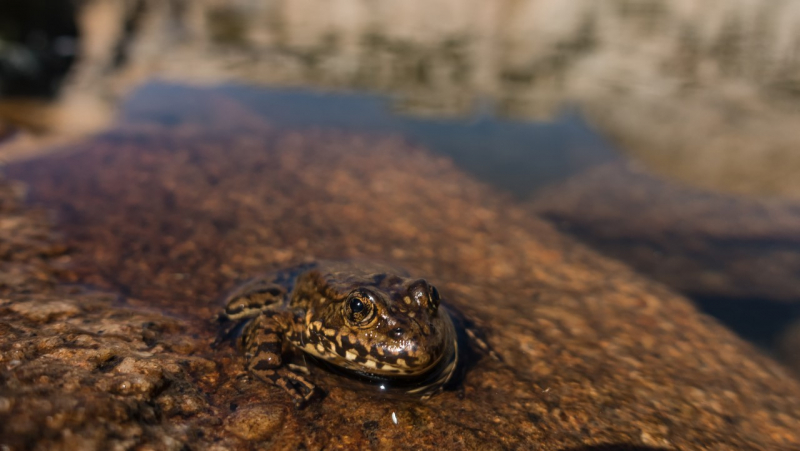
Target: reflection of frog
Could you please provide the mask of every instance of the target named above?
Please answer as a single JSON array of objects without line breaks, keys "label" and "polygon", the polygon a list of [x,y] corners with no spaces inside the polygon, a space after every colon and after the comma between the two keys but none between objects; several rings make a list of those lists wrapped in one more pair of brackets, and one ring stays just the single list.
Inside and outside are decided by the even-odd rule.
[{"label": "reflection of frog", "polygon": [[296,348],[336,368],[363,378],[392,382],[401,381],[410,388],[408,392],[428,395],[442,387],[451,377],[456,367],[457,353],[456,334],[449,313],[441,307],[438,290],[424,280],[408,278],[405,272],[389,266],[362,262],[318,262],[258,277],[239,287],[227,297],[221,318],[232,331],[231,322],[245,324],[239,344],[246,357],[248,369],[259,378],[279,386],[285,390],[299,403],[306,401],[314,394],[315,386],[283,363],[282,354],[286,348]]}]

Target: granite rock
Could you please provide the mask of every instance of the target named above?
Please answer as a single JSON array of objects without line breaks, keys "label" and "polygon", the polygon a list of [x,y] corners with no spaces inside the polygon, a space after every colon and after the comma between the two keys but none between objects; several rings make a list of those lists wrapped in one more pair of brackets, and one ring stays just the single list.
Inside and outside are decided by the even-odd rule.
[{"label": "granite rock", "polygon": [[[410,449],[797,449],[800,445],[800,383],[778,365],[695,308],[687,299],[568,238],[515,202],[466,176],[447,161],[394,137],[362,135],[330,130],[277,130],[252,123],[232,136],[208,123],[121,128],[84,143],[70,153],[9,167],[7,174],[30,184],[32,200],[57,212],[71,260],[59,279],[89,285],[108,294],[83,291],[65,294],[63,284],[28,292],[10,292],[0,308],[2,363],[1,437],[11,446],[45,449]],[[424,401],[383,396],[366,386],[360,389],[318,368],[311,375],[326,391],[326,398],[296,410],[282,391],[254,380],[244,369],[241,357],[230,346],[212,347],[220,295],[240,280],[269,269],[316,258],[366,258],[392,261],[437,284],[446,300],[476,324],[501,359],[475,358],[460,387]]]}]

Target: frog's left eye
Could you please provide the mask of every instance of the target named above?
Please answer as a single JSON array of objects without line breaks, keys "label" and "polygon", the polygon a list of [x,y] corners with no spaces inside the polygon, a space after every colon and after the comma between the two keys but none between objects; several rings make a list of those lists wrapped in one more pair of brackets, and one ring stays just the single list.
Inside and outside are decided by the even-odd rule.
[{"label": "frog's left eye", "polygon": [[436,287],[432,285],[430,287],[430,298],[431,304],[434,310],[438,308],[440,304],[441,298],[439,293]]},{"label": "frog's left eye", "polygon": [[364,290],[354,290],[348,297],[344,304],[344,317],[352,324],[361,326],[369,323],[374,318],[376,310],[374,298],[372,294]]}]

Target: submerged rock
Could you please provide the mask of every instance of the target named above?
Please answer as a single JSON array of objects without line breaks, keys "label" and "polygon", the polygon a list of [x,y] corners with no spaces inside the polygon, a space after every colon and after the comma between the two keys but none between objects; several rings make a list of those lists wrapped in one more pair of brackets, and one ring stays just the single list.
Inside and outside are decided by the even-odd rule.
[{"label": "submerged rock", "polygon": [[[159,449],[178,449],[203,427],[218,420],[209,416],[213,413],[199,384],[206,378],[214,379],[215,362],[187,355],[194,347],[181,345],[185,331],[176,321],[158,314],[138,312],[114,306],[114,297],[79,291],[58,290],[45,294],[12,296],[0,301],[1,326],[4,330],[2,342],[3,386],[0,390],[1,442],[13,449],[129,449],[146,442]],[[201,418],[194,418],[200,411],[206,414]],[[152,333],[166,328],[167,333]],[[148,333],[156,335],[147,340]]]},{"label": "submerged rock", "polygon": [[[123,299],[55,286],[27,293],[12,290],[1,306],[2,379],[0,409],[1,439],[11,447],[79,449],[118,447],[152,449],[482,449],[761,449],[792,449],[800,446],[800,384],[782,368],[694,308],[688,300],[567,238],[514,203],[455,169],[449,162],[395,139],[327,131],[281,132],[252,124],[229,137],[210,123],[161,130],[153,127],[124,128],[83,144],[77,152],[10,167],[8,173],[31,184],[31,198],[58,211],[71,252],[70,279],[126,295]],[[231,347],[212,348],[220,296],[238,281],[261,272],[309,259],[353,257],[392,261],[435,283],[443,297],[477,325],[499,357],[474,360],[460,388],[425,400],[390,397],[343,382],[339,376],[317,369],[311,375],[328,394],[304,409],[295,409],[283,391],[255,380],[245,371],[241,357]]]},{"label": "submerged rock", "polygon": [[691,295],[724,298],[758,298],[790,303],[800,299],[800,204],[790,200],[735,197],[682,186],[659,179],[621,164],[609,164],[575,176],[571,179],[543,191],[532,201],[534,211],[553,221],[563,230],[573,234],[605,254],[624,261],[639,271]]}]

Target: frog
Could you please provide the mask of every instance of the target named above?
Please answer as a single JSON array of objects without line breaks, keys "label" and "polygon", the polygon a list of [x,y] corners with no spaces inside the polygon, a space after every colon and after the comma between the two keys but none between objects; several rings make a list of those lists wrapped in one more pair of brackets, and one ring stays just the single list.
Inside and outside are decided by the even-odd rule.
[{"label": "frog", "polygon": [[282,388],[298,406],[304,406],[321,391],[308,377],[308,367],[287,362],[285,355],[299,354],[328,368],[366,382],[378,382],[382,388],[388,385],[403,387],[403,392],[425,399],[441,391],[453,377],[459,364],[459,342],[452,317],[437,288],[422,278],[411,277],[406,270],[389,264],[360,261],[315,261],[257,276],[236,287],[224,299],[222,313],[217,317],[223,325],[220,333],[234,339],[238,349],[244,357],[246,369],[260,381]]}]

